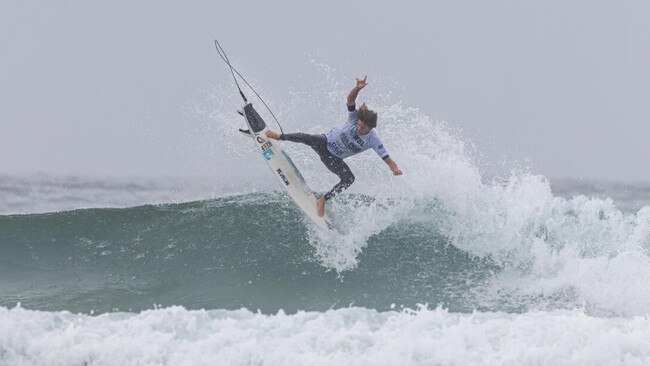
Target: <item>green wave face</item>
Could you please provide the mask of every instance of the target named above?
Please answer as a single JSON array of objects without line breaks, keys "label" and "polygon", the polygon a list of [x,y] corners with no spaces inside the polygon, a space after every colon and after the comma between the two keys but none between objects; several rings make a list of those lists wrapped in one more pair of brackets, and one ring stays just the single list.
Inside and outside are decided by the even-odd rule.
[{"label": "green wave face", "polygon": [[486,260],[475,259],[451,245],[437,231],[435,225],[402,221],[368,238],[367,245],[357,258],[358,266],[340,273],[324,265],[318,256],[308,224],[286,196],[275,194],[253,194],[198,202],[117,209],[88,209],[45,214],[0,216],[0,305],[10,307],[20,302],[23,307],[45,310],[66,310],[77,312],[124,310],[137,311],[159,305],[183,305],[189,308],[234,309],[245,307],[266,312],[308,310],[324,310],[355,305],[383,310],[396,306],[415,307],[418,303],[441,304],[458,311],[471,311],[478,304],[472,301],[473,290],[485,283],[498,268]]}]

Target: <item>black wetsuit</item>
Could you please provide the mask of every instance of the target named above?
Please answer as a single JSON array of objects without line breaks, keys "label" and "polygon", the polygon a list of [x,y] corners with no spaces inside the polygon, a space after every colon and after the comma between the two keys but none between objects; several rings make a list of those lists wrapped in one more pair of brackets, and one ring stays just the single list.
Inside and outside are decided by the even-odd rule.
[{"label": "black wetsuit", "polygon": [[282,134],[280,137],[281,140],[303,143],[311,147],[319,156],[321,160],[329,170],[335,174],[340,178],[340,182],[334,186],[331,190],[324,195],[325,199],[328,200],[349,187],[354,182],[355,178],[348,165],[340,158],[331,153],[327,147],[327,137],[323,134],[316,134],[314,135],[302,133],[293,133],[291,134]]}]

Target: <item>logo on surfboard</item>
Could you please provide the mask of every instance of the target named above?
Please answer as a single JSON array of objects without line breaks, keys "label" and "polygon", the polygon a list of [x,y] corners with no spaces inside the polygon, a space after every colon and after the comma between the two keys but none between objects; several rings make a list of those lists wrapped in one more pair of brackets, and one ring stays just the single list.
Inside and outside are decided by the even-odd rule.
[{"label": "logo on surfboard", "polygon": [[271,156],[274,155],[273,151],[269,148],[262,153],[262,154],[267,161],[270,160],[271,160]]},{"label": "logo on surfboard", "polygon": [[272,147],[272,143],[270,141],[266,141],[268,142],[262,144],[261,147],[262,150],[266,150],[271,148]]},{"label": "logo on surfboard", "polygon": [[283,173],[281,169],[277,169],[277,172],[280,177],[284,183],[284,184],[288,186],[290,184],[288,180]]}]

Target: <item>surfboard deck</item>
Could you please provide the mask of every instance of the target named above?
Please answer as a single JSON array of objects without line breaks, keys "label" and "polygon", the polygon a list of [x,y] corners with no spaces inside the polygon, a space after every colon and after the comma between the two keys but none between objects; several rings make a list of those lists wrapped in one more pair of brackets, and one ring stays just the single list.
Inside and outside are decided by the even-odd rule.
[{"label": "surfboard deck", "polygon": [[242,109],[238,109],[238,113],[242,115],[249,130],[238,130],[244,135],[252,138],[254,143],[272,172],[297,206],[301,209],[306,216],[319,227],[325,230],[331,231],[335,230],[333,225],[326,213],[323,217],[318,216],[316,202],[318,198],[314,192],[310,189],[302,175],[289,156],[282,148],[280,144],[273,140],[266,137],[265,132],[269,130],[264,121],[255,110],[251,103],[246,103]]}]

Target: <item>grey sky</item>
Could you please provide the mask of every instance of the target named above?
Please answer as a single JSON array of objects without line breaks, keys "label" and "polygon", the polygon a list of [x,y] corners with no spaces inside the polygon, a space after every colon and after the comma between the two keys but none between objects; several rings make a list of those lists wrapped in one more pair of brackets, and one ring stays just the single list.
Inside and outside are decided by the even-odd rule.
[{"label": "grey sky", "polygon": [[267,100],[278,104],[291,96],[287,89],[319,87],[301,84],[301,76],[314,71],[310,59],[332,66],[344,90],[353,85],[353,77],[368,74],[372,86],[394,85],[393,90],[375,90],[371,92],[392,92],[405,106],[416,107],[434,119],[443,119],[462,130],[475,143],[484,163],[499,167],[502,161],[528,161],[531,171],[553,177],[579,177],[618,180],[650,180],[646,162],[649,155],[650,111],[650,3],[645,1],[444,1],[383,2],[333,1],[216,2],[100,1],[2,1],[0,13],[0,172],[45,172],[112,175],[216,175],[223,160],[215,156],[216,140],[199,116],[188,111],[187,105],[204,104],[208,88],[232,89],[232,80],[214,51],[212,39],[220,39],[234,63],[262,89]]}]

